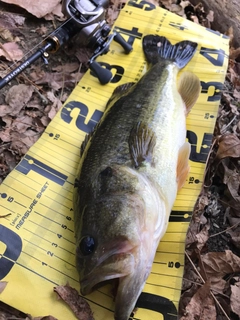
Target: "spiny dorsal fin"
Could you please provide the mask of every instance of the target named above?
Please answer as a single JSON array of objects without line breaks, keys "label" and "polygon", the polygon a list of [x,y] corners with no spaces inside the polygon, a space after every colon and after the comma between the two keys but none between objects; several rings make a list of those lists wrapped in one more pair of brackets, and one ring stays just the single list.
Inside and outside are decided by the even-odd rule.
[{"label": "spiny dorsal fin", "polygon": [[129,146],[130,154],[132,158],[134,165],[136,168],[138,167],[145,162],[152,162],[152,158],[153,152],[156,142],[156,137],[153,131],[145,124],[141,122],[139,122],[131,131],[129,139]]},{"label": "spiny dorsal fin", "polygon": [[80,156],[81,158],[83,154],[85,149],[88,142],[91,138],[94,132],[94,130],[92,131],[88,134],[86,134],[84,140],[82,142],[80,149]]},{"label": "spiny dorsal fin", "polygon": [[110,105],[112,105],[112,102],[117,100],[128,92],[131,87],[136,83],[134,82],[128,82],[130,83],[126,83],[119,86],[115,88],[115,89],[112,94],[112,95],[108,101],[106,108],[106,109],[109,108]]},{"label": "spiny dorsal fin", "polygon": [[178,187],[178,191],[181,189],[185,182],[189,172],[190,167],[189,164],[190,146],[191,145],[187,142],[185,142],[181,148],[180,148],[178,156],[177,173],[177,179]]},{"label": "spiny dorsal fin", "polygon": [[180,77],[178,85],[178,90],[186,106],[186,115],[188,114],[193,106],[197,100],[200,93],[201,88],[199,79],[196,75],[191,72],[184,71]]}]

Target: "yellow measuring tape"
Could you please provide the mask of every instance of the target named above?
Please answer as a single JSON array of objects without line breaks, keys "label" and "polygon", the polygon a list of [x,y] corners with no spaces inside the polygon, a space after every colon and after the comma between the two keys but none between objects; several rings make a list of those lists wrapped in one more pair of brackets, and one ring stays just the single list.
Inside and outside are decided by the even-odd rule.
[{"label": "yellow measuring tape", "polygon": [[[137,304],[139,308],[136,314],[136,319],[146,320],[153,319],[177,320],[177,309],[180,296],[184,264],[185,237],[194,205],[202,185],[206,159],[209,152],[228,60],[228,40],[226,36],[200,26],[144,1],[131,0],[126,4],[113,28],[121,34],[133,47],[133,52],[126,56],[118,44],[112,43],[108,54],[99,58],[98,62],[113,72],[112,82],[104,86],[100,85],[96,77],[88,71],[41,137],[4,181],[0,187],[0,215],[12,213],[0,221],[0,281],[7,281],[8,285],[0,296],[2,301],[34,316],[51,314],[60,320],[75,319],[74,315],[64,303],[57,302],[57,298],[53,290],[53,286],[69,284],[79,290],[78,276],[75,266],[75,253],[74,224],[72,210],[72,193],[79,156],[81,142],[86,134],[90,132],[102,116],[106,103],[116,86],[125,83],[139,80],[145,70],[145,63],[142,47],[142,37],[147,34],[158,34],[167,37],[173,44],[182,40],[191,40],[198,43],[198,51],[185,69],[194,72],[201,81],[202,90],[198,101],[187,118],[187,138],[191,145],[190,165],[191,170],[184,187],[179,193],[172,211],[167,232],[159,245],[150,275]],[[104,287],[87,296],[96,320],[108,320],[113,319],[114,304],[108,287]]]}]

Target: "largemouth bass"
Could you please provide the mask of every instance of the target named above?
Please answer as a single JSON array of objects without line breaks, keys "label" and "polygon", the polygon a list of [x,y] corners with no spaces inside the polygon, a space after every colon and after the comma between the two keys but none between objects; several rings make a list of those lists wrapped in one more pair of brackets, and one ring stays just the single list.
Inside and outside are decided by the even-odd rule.
[{"label": "largemouth bass", "polygon": [[116,320],[127,320],[133,310],[151,269],[157,247],[167,228],[169,216],[178,191],[184,183],[188,175],[190,146],[186,139],[186,116],[198,98],[200,90],[200,81],[193,73],[183,72],[177,89],[177,73],[192,59],[197,47],[197,43],[183,41],[173,45],[165,37],[149,35],[143,38],[143,49],[150,68],[137,84],[129,83],[116,88],[107,105],[105,113],[93,132],[85,138],[81,148],[81,158],[74,191],[74,208],[75,230],[77,248],[76,263],[80,278],[81,294],[87,295],[108,280],[119,279],[116,291],[114,316]]}]

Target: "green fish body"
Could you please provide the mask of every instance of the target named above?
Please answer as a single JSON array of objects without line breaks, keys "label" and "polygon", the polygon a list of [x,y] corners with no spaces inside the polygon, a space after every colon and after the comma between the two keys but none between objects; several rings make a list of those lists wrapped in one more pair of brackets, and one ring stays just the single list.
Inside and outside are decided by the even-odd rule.
[{"label": "green fish body", "polygon": [[177,74],[189,61],[195,53],[197,44],[189,41],[183,41],[173,45],[164,37],[149,35],[143,38],[143,49],[150,68],[137,84],[129,83],[116,88],[107,105],[105,113],[93,133],[86,137],[81,148],[81,156],[74,194],[74,209],[75,231],[77,248],[76,261],[80,278],[81,294],[86,295],[108,280],[119,279],[115,301],[115,320],[127,320],[133,310],[151,269],[157,247],[167,228],[169,216],[178,191],[185,182],[189,169],[188,162],[190,147],[186,140],[186,116],[198,97],[200,90],[200,82],[196,76],[188,72],[182,74],[177,88]]}]

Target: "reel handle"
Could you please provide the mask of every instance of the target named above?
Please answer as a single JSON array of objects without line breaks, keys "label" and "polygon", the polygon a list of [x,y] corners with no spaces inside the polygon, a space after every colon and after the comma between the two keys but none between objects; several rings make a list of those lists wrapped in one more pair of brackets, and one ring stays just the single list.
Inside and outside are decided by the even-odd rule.
[{"label": "reel handle", "polygon": [[91,61],[90,63],[89,61],[89,67],[91,71],[95,74],[101,84],[104,85],[108,83],[109,83],[112,78],[112,74],[110,70],[107,69],[102,67],[100,64],[95,61]]}]

